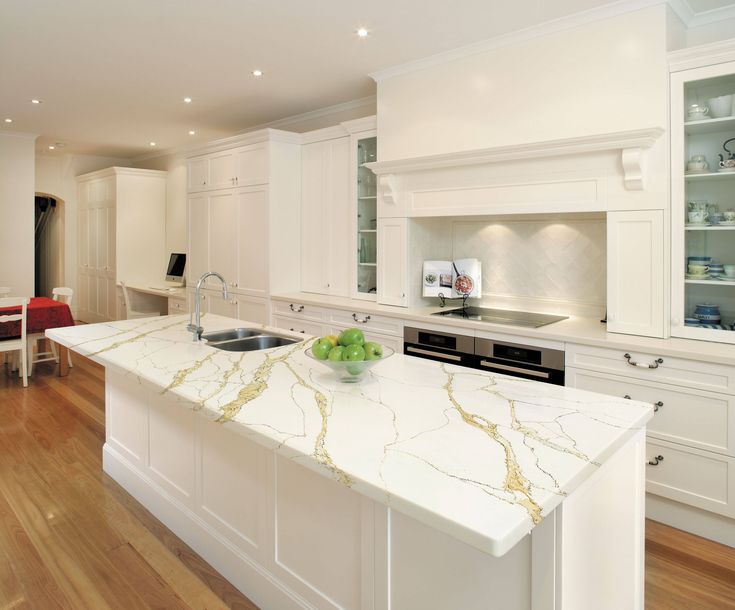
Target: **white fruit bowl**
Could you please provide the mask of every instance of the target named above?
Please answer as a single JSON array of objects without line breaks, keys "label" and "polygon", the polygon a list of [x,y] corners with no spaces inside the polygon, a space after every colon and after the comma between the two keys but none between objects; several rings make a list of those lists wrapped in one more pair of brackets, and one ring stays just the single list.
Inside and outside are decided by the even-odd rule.
[{"label": "white fruit bowl", "polygon": [[329,368],[336,373],[340,381],[346,383],[355,383],[360,381],[366,371],[373,366],[384,361],[395,353],[393,349],[383,346],[383,356],[379,359],[374,360],[352,361],[341,361],[321,360],[316,358],[313,354],[310,347],[306,352],[307,356],[316,362]]}]

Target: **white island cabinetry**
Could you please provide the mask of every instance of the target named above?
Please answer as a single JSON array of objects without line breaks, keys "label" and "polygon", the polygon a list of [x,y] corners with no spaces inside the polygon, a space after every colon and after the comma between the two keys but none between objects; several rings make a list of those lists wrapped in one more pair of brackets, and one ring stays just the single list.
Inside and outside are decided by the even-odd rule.
[{"label": "white island cabinetry", "polygon": [[[375,366],[361,385],[346,387],[304,353],[309,341],[258,352],[231,353],[192,341],[183,316],[50,330],[49,337],[106,366],[106,438],[103,469],[263,610],[317,609],[334,610],[486,610],[490,607],[518,610],[643,610],[643,529],[644,433],[652,409],[645,404],[397,355]],[[212,331],[254,324],[209,314],[204,327]],[[305,307],[300,313],[317,318],[317,312]]]}]

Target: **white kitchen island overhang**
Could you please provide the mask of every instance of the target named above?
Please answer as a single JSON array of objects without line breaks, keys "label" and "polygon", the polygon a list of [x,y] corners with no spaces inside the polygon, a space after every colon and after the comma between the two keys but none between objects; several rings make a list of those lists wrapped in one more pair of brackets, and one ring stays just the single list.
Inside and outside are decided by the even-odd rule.
[{"label": "white kitchen island overhang", "polygon": [[[304,354],[312,341],[257,352],[226,352],[191,340],[186,316],[169,316],[49,330],[47,336],[106,367],[106,416],[105,471],[264,610],[294,608],[398,610],[461,609],[558,610],[643,608],[643,578],[645,427],[654,410],[648,404],[397,355],[375,366],[361,385],[343,384]],[[208,314],[202,321],[207,331],[257,325]]]}]

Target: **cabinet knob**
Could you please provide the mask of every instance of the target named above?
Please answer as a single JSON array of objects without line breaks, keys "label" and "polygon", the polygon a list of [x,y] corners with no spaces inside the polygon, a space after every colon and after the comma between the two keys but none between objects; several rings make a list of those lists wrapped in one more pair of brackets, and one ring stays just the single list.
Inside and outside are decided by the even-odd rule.
[{"label": "cabinet knob", "polygon": [[662,455],[657,455],[659,456],[656,456],[652,459],[648,461],[648,465],[656,466],[665,459]]},{"label": "cabinet knob", "polygon": [[631,400],[631,396],[626,394],[626,395],[623,396],[624,400],[625,399]]},{"label": "cabinet knob", "polygon": [[664,406],[664,403],[661,401],[656,401],[658,402],[654,403],[654,412],[657,412],[660,408]]}]

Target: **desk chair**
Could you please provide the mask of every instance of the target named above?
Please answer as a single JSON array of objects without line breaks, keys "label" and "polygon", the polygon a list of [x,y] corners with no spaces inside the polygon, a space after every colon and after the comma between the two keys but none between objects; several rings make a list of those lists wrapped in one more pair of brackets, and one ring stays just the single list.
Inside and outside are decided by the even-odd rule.
[{"label": "desk chair", "polygon": [[[32,376],[33,366],[36,363],[51,361],[58,363],[59,359],[55,344],[49,341],[50,345],[50,351],[44,352],[38,352],[34,358],[34,347],[38,345],[37,341],[46,338],[44,333],[35,333],[28,336],[28,376]],[[66,287],[57,287],[52,289],[52,300],[65,302],[71,309],[73,297],[73,289]],[[67,349],[69,367],[73,367],[71,356],[71,351]]]},{"label": "desk chair", "polygon": [[122,288],[124,302],[126,310],[126,319],[133,319],[160,316],[161,314],[160,310],[143,311],[139,310],[134,310],[131,305],[131,301],[127,287],[125,282],[121,281],[120,284]]},{"label": "desk chair", "polygon": [[27,306],[30,299],[27,297],[8,297],[4,298],[0,298],[0,308],[11,307],[21,307],[21,313],[17,314],[3,315],[0,314],[0,324],[5,323],[11,323],[17,321],[21,321],[21,336],[18,338],[0,339],[0,352],[20,352],[19,367],[19,376],[22,376],[23,382],[23,387],[28,387],[27,374],[27,338],[26,334],[27,326]]}]

